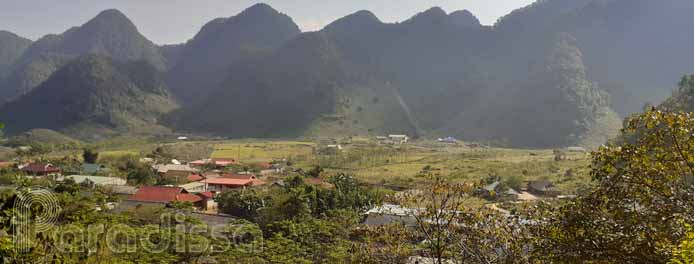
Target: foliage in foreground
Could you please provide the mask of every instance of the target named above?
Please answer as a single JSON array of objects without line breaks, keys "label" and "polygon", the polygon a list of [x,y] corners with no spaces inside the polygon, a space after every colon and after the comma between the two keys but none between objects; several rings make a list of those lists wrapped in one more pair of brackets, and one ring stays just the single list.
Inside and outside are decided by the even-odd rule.
[{"label": "foliage in foreground", "polygon": [[546,238],[538,251],[556,261],[579,262],[584,261],[634,263],[638,262],[663,263],[672,258],[672,252],[686,235],[686,225],[694,223],[694,202],[691,198],[694,169],[694,122],[692,114],[658,111],[654,109],[628,121],[624,133],[626,140],[619,146],[603,147],[594,154],[591,174],[597,187],[588,194],[565,206],[549,217],[549,223],[541,236]]}]

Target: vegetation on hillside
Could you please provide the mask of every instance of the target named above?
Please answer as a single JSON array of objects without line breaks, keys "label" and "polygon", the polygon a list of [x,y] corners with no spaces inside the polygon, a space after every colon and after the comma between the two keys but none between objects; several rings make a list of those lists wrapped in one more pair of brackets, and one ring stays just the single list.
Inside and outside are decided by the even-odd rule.
[{"label": "vegetation on hillside", "polygon": [[31,40],[26,39],[19,36],[13,33],[5,31],[0,31],[0,79],[4,78],[7,72],[10,67],[23,53],[31,44]]},{"label": "vegetation on hillside", "polygon": [[91,55],[73,61],[56,73],[48,80],[28,94],[3,106],[1,119],[8,124],[9,132],[18,132],[37,127],[71,132],[70,134],[93,139],[98,136],[109,135],[110,131],[132,132],[141,131],[156,133],[158,118],[176,107],[170,96],[165,84],[154,67],[145,62],[136,62],[120,63],[106,57]]}]

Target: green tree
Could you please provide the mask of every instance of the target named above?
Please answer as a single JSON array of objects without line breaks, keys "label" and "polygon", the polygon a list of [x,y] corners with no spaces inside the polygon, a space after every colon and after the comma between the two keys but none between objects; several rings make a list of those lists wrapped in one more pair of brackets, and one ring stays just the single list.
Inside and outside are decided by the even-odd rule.
[{"label": "green tree", "polygon": [[538,248],[543,256],[547,256],[553,261],[607,263],[665,263],[672,257],[672,253],[687,232],[685,225],[694,223],[694,201],[691,197],[694,178],[694,120],[691,113],[666,112],[654,109],[628,120],[624,129],[622,143],[601,148],[593,154],[591,174],[596,186],[593,190],[558,210],[556,214],[546,217],[552,220],[541,235],[547,244]]},{"label": "green tree", "polygon": [[83,159],[85,163],[89,163],[93,164],[97,163],[99,153],[91,149],[84,149],[82,155]]},{"label": "green tree", "polygon": [[265,206],[265,197],[261,196],[256,190],[233,190],[231,191],[225,192],[216,198],[216,201],[220,204],[219,209],[221,212],[248,220],[255,220],[258,215],[258,210]]},{"label": "green tree", "polygon": [[680,243],[678,247],[674,250],[673,255],[673,259],[668,263],[673,264],[690,264],[694,263],[694,231],[690,228],[686,236]]},{"label": "green tree", "polygon": [[157,182],[157,176],[155,172],[148,165],[140,163],[134,160],[128,160],[125,165],[125,169],[127,172],[127,178],[130,183],[137,185],[149,185],[153,184]]}]

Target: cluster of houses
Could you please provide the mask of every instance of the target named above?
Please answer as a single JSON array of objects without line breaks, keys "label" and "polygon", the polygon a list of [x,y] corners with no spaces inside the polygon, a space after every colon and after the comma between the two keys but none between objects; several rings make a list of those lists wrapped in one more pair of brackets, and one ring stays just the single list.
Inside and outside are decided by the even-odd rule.
[{"label": "cluster of houses", "polygon": [[[240,163],[232,159],[203,159],[184,163],[174,160],[168,164],[157,164],[151,165],[152,169],[160,178],[174,184],[165,186],[129,186],[126,179],[118,177],[113,177],[112,172],[108,167],[100,164],[82,164],[79,173],[75,174],[65,172],[60,168],[50,163],[32,162],[16,166],[14,163],[4,162],[0,164],[1,168],[15,168],[24,172],[30,177],[47,177],[58,182],[73,181],[77,184],[93,187],[99,186],[122,198],[121,204],[125,207],[147,205],[169,205],[176,202],[189,202],[193,204],[195,209],[202,212],[217,212],[217,206],[214,200],[215,195],[230,190],[258,187],[266,185],[265,181],[259,179],[256,175],[249,172],[233,173],[225,173],[226,169]],[[265,176],[283,171],[284,167],[277,164],[263,162],[254,165],[259,169],[259,175]],[[154,162],[149,159],[142,162]]]},{"label": "cluster of houses", "polygon": [[[157,205],[166,205],[176,202],[191,202],[197,210],[208,212],[217,212],[217,205],[214,201],[215,196],[226,191],[264,186],[266,182],[261,180],[254,174],[247,172],[237,173],[224,173],[222,169],[241,164],[234,159],[203,159],[181,164],[159,164],[151,166],[162,179],[167,179],[178,184],[174,186],[144,186],[139,188],[136,193],[126,198],[124,204],[126,206]],[[269,163],[257,163],[261,176],[283,171],[283,167]],[[213,169],[209,172],[202,173],[203,168]]]}]

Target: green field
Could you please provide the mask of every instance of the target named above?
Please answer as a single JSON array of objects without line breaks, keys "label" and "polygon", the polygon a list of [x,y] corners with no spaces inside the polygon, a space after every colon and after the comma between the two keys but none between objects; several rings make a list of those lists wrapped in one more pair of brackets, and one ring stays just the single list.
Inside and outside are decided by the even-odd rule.
[{"label": "green field", "polygon": [[305,159],[312,154],[316,144],[311,142],[289,141],[241,141],[237,142],[227,142],[216,145],[211,156],[213,158],[228,158],[250,163],[255,162],[269,162],[274,160],[287,159]]},{"label": "green field", "polygon": [[368,183],[411,187],[425,180],[428,175],[438,174],[456,181],[465,182],[479,181],[490,176],[497,176],[503,179],[514,176],[526,181],[545,179],[551,180],[566,193],[573,193],[582,185],[589,182],[588,172],[589,168],[589,155],[585,153],[568,153],[566,160],[556,161],[552,150],[533,150],[473,148],[441,146],[420,146],[414,145],[397,149],[384,147],[356,148],[350,148],[339,154],[312,157],[307,163],[324,167],[330,172],[348,172]]}]

